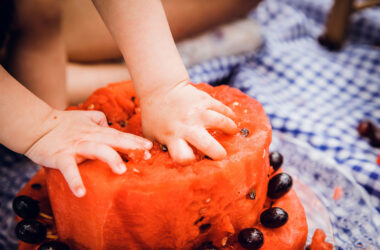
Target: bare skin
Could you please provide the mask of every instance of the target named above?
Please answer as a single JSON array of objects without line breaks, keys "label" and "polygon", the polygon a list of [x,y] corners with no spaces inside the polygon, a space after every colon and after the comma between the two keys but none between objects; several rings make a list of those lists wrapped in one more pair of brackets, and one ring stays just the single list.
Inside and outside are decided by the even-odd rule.
[{"label": "bare skin", "polygon": [[63,109],[67,106],[66,83],[65,73],[66,57],[63,36],[60,27],[60,20],[61,7],[58,1],[42,0],[38,0],[31,2],[27,0],[17,0],[12,33],[7,54],[9,59],[7,69],[16,79],[24,84],[29,90],[54,107],[59,109]]},{"label": "bare skin", "polygon": [[[130,75],[123,62],[119,61],[122,57],[120,50],[97,11],[90,0],[85,1],[69,0],[63,1],[63,9],[62,24],[65,42],[68,58],[70,62],[67,67],[67,87],[70,104],[76,104],[84,101],[87,96],[98,88],[102,87],[111,82],[116,82],[130,79]],[[249,0],[162,0],[164,8],[174,40],[177,42],[205,31],[214,27],[244,16],[257,5],[260,1]]]},{"label": "bare skin", "polygon": [[[95,62],[123,58],[117,45],[91,1],[67,0],[63,2],[63,9],[62,24],[67,52],[69,60],[73,62]],[[216,26],[244,16],[257,5],[260,1],[248,0],[163,0],[162,2],[173,37],[176,42],[188,37],[193,36]]]},{"label": "bare skin", "polygon": [[[0,71],[0,86],[2,90],[0,97],[0,116],[8,119],[0,119],[0,143],[17,152],[24,154],[37,163],[42,165],[60,170],[72,191],[78,198],[86,194],[77,165],[85,159],[98,159],[106,162],[117,175],[127,171],[116,149],[122,152],[132,149],[148,150],[153,146],[150,141],[133,135],[122,133],[108,127],[104,113],[93,111],[59,111],[65,104],[65,49],[61,26],[60,1],[56,0],[18,0],[15,25],[8,67],[15,79],[1,66]],[[207,132],[208,128],[219,129],[231,135],[237,132],[233,111],[207,94],[190,85],[189,77],[176,48],[161,1],[157,0],[106,0],[93,0],[93,1],[116,42],[130,72],[141,104],[143,129],[144,135],[167,145],[171,156],[176,161],[186,164],[195,159],[190,143],[215,160],[224,159],[226,150]],[[56,108],[53,108],[21,86],[21,82]],[[106,50],[107,46],[98,48],[94,47],[97,51]],[[188,34],[179,27],[179,34]]]},{"label": "bare skin", "polygon": [[[220,129],[226,133],[233,134],[237,132],[237,127],[233,120],[234,114],[232,110],[207,94],[193,87],[190,83],[188,74],[176,48],[165,14],[162,4],[159,0],[128,0],[121,2],[117,0],[94,0],[94,3],[119,46],[134,83],[136,92],[140,100],[142,116],[143,134],[152,140],[156,140],[168,146],[171,157],[179,163],[186,164],[194,160],[195,157],[189,143],[216,160],[223,159],[226,155],[225,149],[207,132],[206,128],[213,128]],[[141,15],[142,11],[146,15]]]},{"label": "bare skin", "polygon": [[98,159],[107,163],[115,174],[122,174],[127,170],[115,147],[120,151],[133,149],[148,150],[153,146],[149,140],[133,135],[120,132],[108,127],[107,121],[103,112],[93,111],[60,111],[52,108],[30,92],[6,72],[4,68],[0,65],[0,86],[2,93],[0,97],[0,115],[7,119],[0,119],[0,142],[12,150],[25,155],[38,164],[59,170],[64,177],[73,193],[78,197],[85,195],[86,191],[76,165],[86,159]]}]

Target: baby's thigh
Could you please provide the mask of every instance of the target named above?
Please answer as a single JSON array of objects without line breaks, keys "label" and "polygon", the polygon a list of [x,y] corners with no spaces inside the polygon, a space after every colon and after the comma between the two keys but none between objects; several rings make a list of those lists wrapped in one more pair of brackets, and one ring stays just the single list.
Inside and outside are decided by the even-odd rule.
[{"label": "baby's thigh", "polygon": [[71,62],[83,62],[106,61],[112,59],[122,58],[116,43],[113,39],[93,4],[91,0],[65,0],[63,3],[63,13],[62,24],[65,43],[68,57]]},{"label": "baby's thigh", "polygon": [[[103,61],[121,58],[121,54],[116,43],[113,39],[95,8],[91,0],[65,0],[63,10],[63,26],[64,34],[68,56],[70,61],[75,62],[84,62]],[[223,23],[231,21],[245,15],[261,1],[259,0],[162,0],[163,5],[171,28],[174,39],[177,41],[193,36]]]}]

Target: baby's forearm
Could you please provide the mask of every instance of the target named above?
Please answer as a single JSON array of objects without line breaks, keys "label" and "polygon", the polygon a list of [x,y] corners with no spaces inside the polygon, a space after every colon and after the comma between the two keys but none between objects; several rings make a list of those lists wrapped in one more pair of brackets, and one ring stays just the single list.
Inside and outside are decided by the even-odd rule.
[{"label": "baby's forearm", "polygon": [[1,91],[0,98],[0,143],[14,151],[24,154],[31,145],[48,131],[55,126],[54,118],[50,117],[53,111],[53,109],[35,96],[25,88],[18,82],[0,65],[0,87]]},{"label": "baby's forearm", "polygon": [[181,81],[188,79],[188,75],[174,43],[161,1],[157,0],[127,0],[123,1],[115,0],[93,0],[93,1],[118,44],[123,55],[134,82],[137,94],[141,98],[155,91],[156,89],[169,88]]}]

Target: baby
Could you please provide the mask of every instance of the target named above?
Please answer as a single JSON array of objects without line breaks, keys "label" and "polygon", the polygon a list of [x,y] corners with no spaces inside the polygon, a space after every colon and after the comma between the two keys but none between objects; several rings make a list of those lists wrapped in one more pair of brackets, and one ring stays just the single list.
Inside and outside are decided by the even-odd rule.
[{"label": "baby", "polygon": [[[115,174],[121,174],[126,171],[126,167],[116,150],[121,152],[131,149],[149,150],[152,146],[152,139],[166,145],[172,158],[183,165],[196,159],[189,143],[216,161],[222,159],[227,155],[225,149],[208,133],[207,129],[218,129],[232,135],[238,131],[234,120],[234,114],[230,108],[191,85],[188,74],[175,46],[161,1],[157,0],[106,0],[92,0],[118,45],[132,78],[141,107],[143,132],[149,140],[130,134],[120,132],[109,127],[104,114],[97,111],[62,111],[53,108],[32,94],[7,72],[4,68],[0,65],[0,116],[0,142],[14,151],[25,155],[38,164],[60,170],[73,193],[78,197],[84,196],[86,192],[77,165],[85,159],[98,159],[107,163]],[[47,51],[44,58],[37,57],[26,66],[31,72],[36,67],[45,67],[56,71],[59,76],[64,70],[64,50],[60,36],[47,36],[47,30],[43,30],[41,36],[46,35],[45,43],[40,45],[42,51]],[[29,33],[21,33],[27,39],[36,35],[31,28]],[[45,86],[52,91],[63,92],[64,88]],[[14,21],[27,26],[32,24],[19,20]],[[29,59],[36,55],[32,52],[28,52]],[[52,78],[50,82],[65,80]],[[57,106],[62,104],[62,100],[57,100]],[[53,24],[49,28],[54,29],[54,22],[47,20]],[[12,53],[19,57],[22,52]],[[38,79],[39,75],[34,74],[33,78]]]}]

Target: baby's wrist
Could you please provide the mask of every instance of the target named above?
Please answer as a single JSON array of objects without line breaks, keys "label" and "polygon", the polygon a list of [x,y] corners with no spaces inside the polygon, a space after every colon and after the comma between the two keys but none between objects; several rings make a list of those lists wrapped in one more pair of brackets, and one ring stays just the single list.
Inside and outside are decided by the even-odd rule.
[{"label": "baby's wrist", "polygon": [[153,88],[149,89],[145,89],[141,91],[137,91],[137,94],[141,103],[153,96],[161,96],[166,93],[174,89],[191,83],[189,77],[186,77],[181,80],[177,81],[168,82],[160,84],[155,84]]},{"label": "baby's wrist", "polygon": [[26,143],[22,152],[20,153],[27,155],[28,151],[42,138],[57,126],[62,116],[64,111],[55,110],[55,109],[49,107],[49,109],[45,111],[45,114],[43,114],[42,118],[39,122],[35,123],[34,127],[30,128],[30,135],[26,138],[30,138],[29,139]]}]

